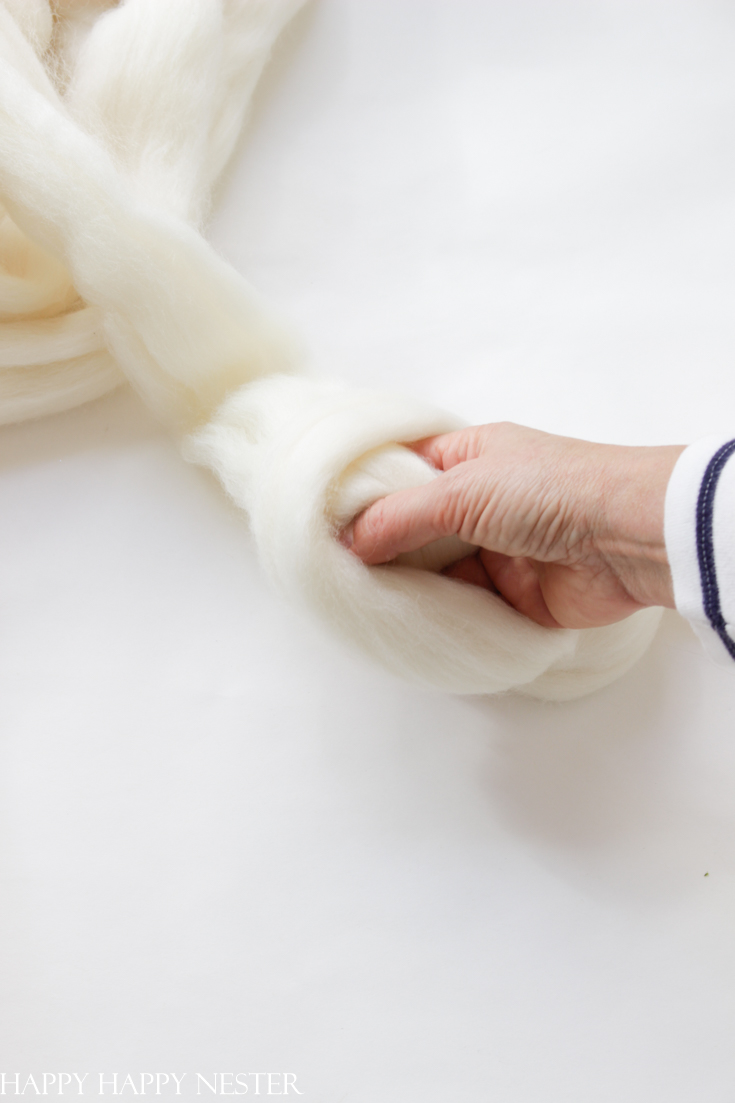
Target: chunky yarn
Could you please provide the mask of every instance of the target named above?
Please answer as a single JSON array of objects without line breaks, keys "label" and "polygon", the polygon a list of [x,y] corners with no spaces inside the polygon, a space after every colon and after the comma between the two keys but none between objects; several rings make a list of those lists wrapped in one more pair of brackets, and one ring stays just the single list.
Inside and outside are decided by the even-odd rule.
[{"label": "chunky yarn", "polygon": [[580,631],[544,629],[515,613],[500,598],[435,573],[467,550],[458,540],[445,540],[386,567],[366,568],[335,539],[339,528],[378,496],[435,478],[432,468],[400,444],[458,427],[456,418],[405,396],[347,389],[306,376],[294,341],[246,281],[212,251],[200,233],[213,187],[231,155],[247,107],[274,40],[300,0],[0,0],[0,313],[0,419],[7,423],[66,409],[99,396],[127,379],[163,422],[179,436],[186,457],[215,471],[234,500],[248,512],[263,564],[280,590],[307,605],[383,664],[412,681],[461,693],[493,693],[514,688],[549,700],[575,697],[607,684],[629,668],[649,645],[660,615],[650,609],[610,627]]}]

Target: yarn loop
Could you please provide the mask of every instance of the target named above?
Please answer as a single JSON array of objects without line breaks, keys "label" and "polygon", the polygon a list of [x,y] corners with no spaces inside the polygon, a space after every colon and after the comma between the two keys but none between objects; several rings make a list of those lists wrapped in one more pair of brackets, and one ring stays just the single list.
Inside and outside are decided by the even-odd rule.
[{"label": "yarn loop", "polygon": [[8,423],[61,411],[98,397],[127,380],[180,439],[185,457],[211,468],[250,518],[262,561],[280,591],[306,605],[388,668],[419,684],[460,693],[494,693],[514,688],[539,697],[561,700],[589,692],[621,675],[646,650],[658,623],[660,611],[648,609],[614,626],[580,631],[544,629],[518,614],[497,596],[445,578],[436,571],[469,550],[460,540],[445,540],[384,567],[365,567],[339,543],[338,530],[377,497],[435,478],[434,470],[402,444],[459,426],[455,418],[407,396],[349,389],[304,375],[297,344],[248,283],[214,253],[201,234],[213,187],[228,161],[259,76],[280,31],[302,0],[94,0],[0,0],[0,421]]}]

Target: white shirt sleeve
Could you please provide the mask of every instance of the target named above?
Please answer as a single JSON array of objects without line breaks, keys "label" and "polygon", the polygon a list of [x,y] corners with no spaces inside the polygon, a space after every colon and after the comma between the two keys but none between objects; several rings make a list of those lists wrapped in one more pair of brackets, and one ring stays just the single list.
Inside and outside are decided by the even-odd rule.
[{"label": "white shirt sleeve", "polygon": [[735,439],[707,437],[688,447],[677,461],[667,489],[665,508],[665,542],[672,574],[676,609],[690,621],[709,653],[720,661],[731,663],[735,658]]}]

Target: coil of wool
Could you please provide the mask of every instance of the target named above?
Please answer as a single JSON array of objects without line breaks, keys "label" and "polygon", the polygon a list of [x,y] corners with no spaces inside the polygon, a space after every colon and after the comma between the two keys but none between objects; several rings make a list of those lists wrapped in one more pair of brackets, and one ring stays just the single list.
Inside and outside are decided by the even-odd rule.
[{"label": "coil of wool", "polygon": [[467,550],[460,541],[449,539],[383,567],[367,567],[350,555],[336,539],[340,528],[377,497],[436,477],[431,467],[402,444],[459,426],[453,416],[405,396],[346,388],[305,374],[294,341],[248,283],[213,251],[201,234],[213,187],[230,157],[259,76],[280,31],[303,0],[0,0],[0,314],[0,421],[8,423],[72,408],[127,381],[180,440],[185,458],[210,467],[249,516],[263,565],[280,590],[328,620],[343,635],[406,679],[453,692],[483,694],[514,689],[551,700],[575,697],[609,683],[630,667],[649,645],[660,611],[648,609],[610,627],[582,630],[544,629],[516,613],[498,597],[436,573]]}]

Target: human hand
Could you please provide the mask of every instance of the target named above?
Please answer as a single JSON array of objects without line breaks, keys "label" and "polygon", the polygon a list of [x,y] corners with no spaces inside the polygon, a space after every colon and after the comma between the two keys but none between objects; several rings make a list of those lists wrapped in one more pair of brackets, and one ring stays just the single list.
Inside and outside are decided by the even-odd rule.
[{"label": "human hand", "polygon": [[613,623],[648,605],[675,606],[663,535],[664,501],[668,480],[683,446],[631,447],[598,444],[551,435],[505,422],[469,428],[420,441],[410,446],[442,473],[429,484],[389,495],[368,507],[342,535],[343,542],[367,564],[382,564],[444,536],[457,535],[479,550],[445,569],[443,574],[499,593],[512,607],[545,627],[583,628]]}]

